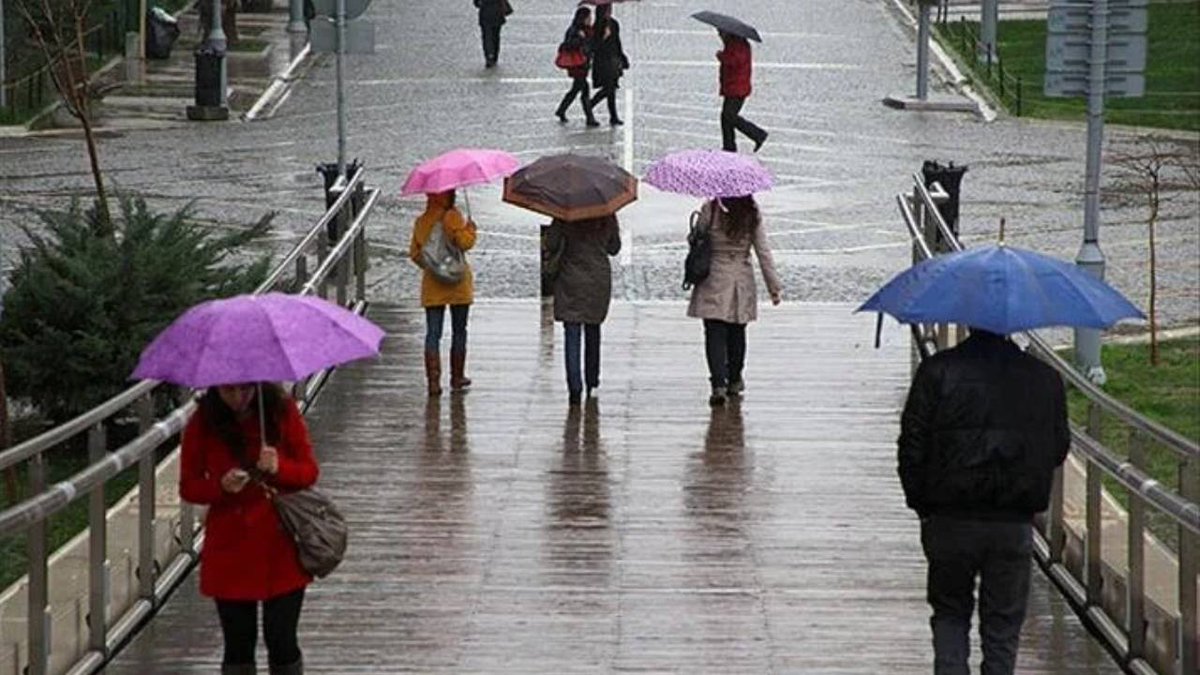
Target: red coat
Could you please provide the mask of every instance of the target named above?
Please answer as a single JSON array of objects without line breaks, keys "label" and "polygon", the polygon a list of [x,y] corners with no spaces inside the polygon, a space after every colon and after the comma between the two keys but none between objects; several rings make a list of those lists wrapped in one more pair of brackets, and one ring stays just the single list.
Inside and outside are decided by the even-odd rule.
[{"label": "red coat", "polygon": [[724,49],[717,54],[720,64],[720,93],[722,97],[745,98],[751,94],[751,79],[752,71],[750,46],[748,41],[738,38],[731,38],[725,44]]},{"label": "red coat", "polygon": [[[229,470],[240,466],[228,445],[218,437],[201,410],[192,416],[183,434],[180,475],[180,496],[187,502],[208,505],[205,540],[200,559],[200,589],[202,594],[224,600],[264,600],[292,592],[309,584],[313,579],[300,567],[294,543],[282,527],[276,511],[263,489],[253,481],[237,494],[226,493],[220,485],[220,478]],[[316,483],[318,472],[306,426],[294,401],[287,399],[279,421],[278,470],[273,482],[282,489],[295,491]],[[252,415],[241,422],[249,461],[257,462],[260,445],[257,415]]]}]

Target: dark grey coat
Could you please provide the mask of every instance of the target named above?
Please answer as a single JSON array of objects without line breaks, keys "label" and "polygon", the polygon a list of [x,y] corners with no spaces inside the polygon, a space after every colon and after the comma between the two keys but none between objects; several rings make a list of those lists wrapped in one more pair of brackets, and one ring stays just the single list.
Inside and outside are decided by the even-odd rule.
[{"label": "dark grey coat", "polygon": [[615,215],[597,219],[568,223],[556,219],[547,232],[546,248],[551,252],[560,251],[557,274],[554,280],[554,316],[556,321],[576,323],[601,324],[606,318],[611,298],[612,281],[609,257],[619,253],[621,246],[619,228]]},{"label": "dark grey coat", "polygon": [[497,25],[503,25],[506,21],[506,4],[505,0],[474,0],[474,5],[478,8],[479,22],[480,26]]}]

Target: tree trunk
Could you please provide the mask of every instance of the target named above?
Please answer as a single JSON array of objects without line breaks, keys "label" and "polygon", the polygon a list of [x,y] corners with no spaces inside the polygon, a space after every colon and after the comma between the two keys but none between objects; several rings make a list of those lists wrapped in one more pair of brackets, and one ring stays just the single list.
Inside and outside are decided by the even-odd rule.
[{"label": "tree trunk", "polygon": [[1156,180],[1150,200],[1150,215],[1148,219],[1149,259],[1149,300],[1148,315],[1150,326],[1150,362],[1152,366],[1159,366],[1159,355],[1157,329],[1156,302],[1157,289],[1156,278],[1156,252],[1155,231],[1159,208],[1158,186]]}]

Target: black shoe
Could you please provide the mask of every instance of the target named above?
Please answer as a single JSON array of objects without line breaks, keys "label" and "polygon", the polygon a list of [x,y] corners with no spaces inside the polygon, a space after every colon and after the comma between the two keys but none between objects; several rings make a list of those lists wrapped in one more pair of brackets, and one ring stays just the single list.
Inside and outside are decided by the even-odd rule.
[{"label": "black shoe", "polygon": [[764,131],[761,137],[755,140],[754,152],[757,153],[764,143],[768,136],[768,132]]},{"label": "black shoe", "polygon": [[710,406],[721,406],[725,404],[727,399],[727,392],[725,387],[713,387],[712,390],[709,401]]},{"label": "black shoe", "polygon": [[568,400],[569,406],[579,406],[581,403],[581,392],[570,392]]},{"label": "black shoe", "polygon": [[727,388],[727,394],[731,397],[739,397],[744,392],[745,386],[744,381],[739,376],[739,378],[731,380]]},{"label": "black shoe", "polygon": [[485,68],[489,68],[487,69],[494,68],[496,65],[496,60],[492,59],[489,59],[485,61]]},{"label": "black shoe", "polygon": [[613,117],[609,119],[610,126],[619,126],[625,124],[621,119],[616,117]]},{"label": "black shoe", "polygon": [[593,117],[586,120],[586,126],[592,128],[599,127],[600,123]]},{"label": "black shoe", "polygon": [[555,114],[561,124],[565,124],[569,122],[569,120],[563,111],[559,111],[555,113]]}]

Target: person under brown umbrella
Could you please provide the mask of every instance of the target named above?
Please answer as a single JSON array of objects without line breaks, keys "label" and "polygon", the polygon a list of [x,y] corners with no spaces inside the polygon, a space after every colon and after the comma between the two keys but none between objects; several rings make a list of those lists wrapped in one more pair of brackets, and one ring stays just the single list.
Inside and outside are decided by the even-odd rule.
[{"label": "person under brown umbrella", "polygon": [[[565,364],[570,406],[580,405],[585,383],[589,399],[600,384],[600,354],[601,326],[607,316],[611,299],[612,280],[609,257],[617,255],[621,248],[619,225],[615,214],[602,217],[570,222],[555,218],[546,234],[546,244],[555,262],[552,281],[554,292],[554,318],[563,324]],[[580,366],[581,341],[583,345],[583,373]]]}]

